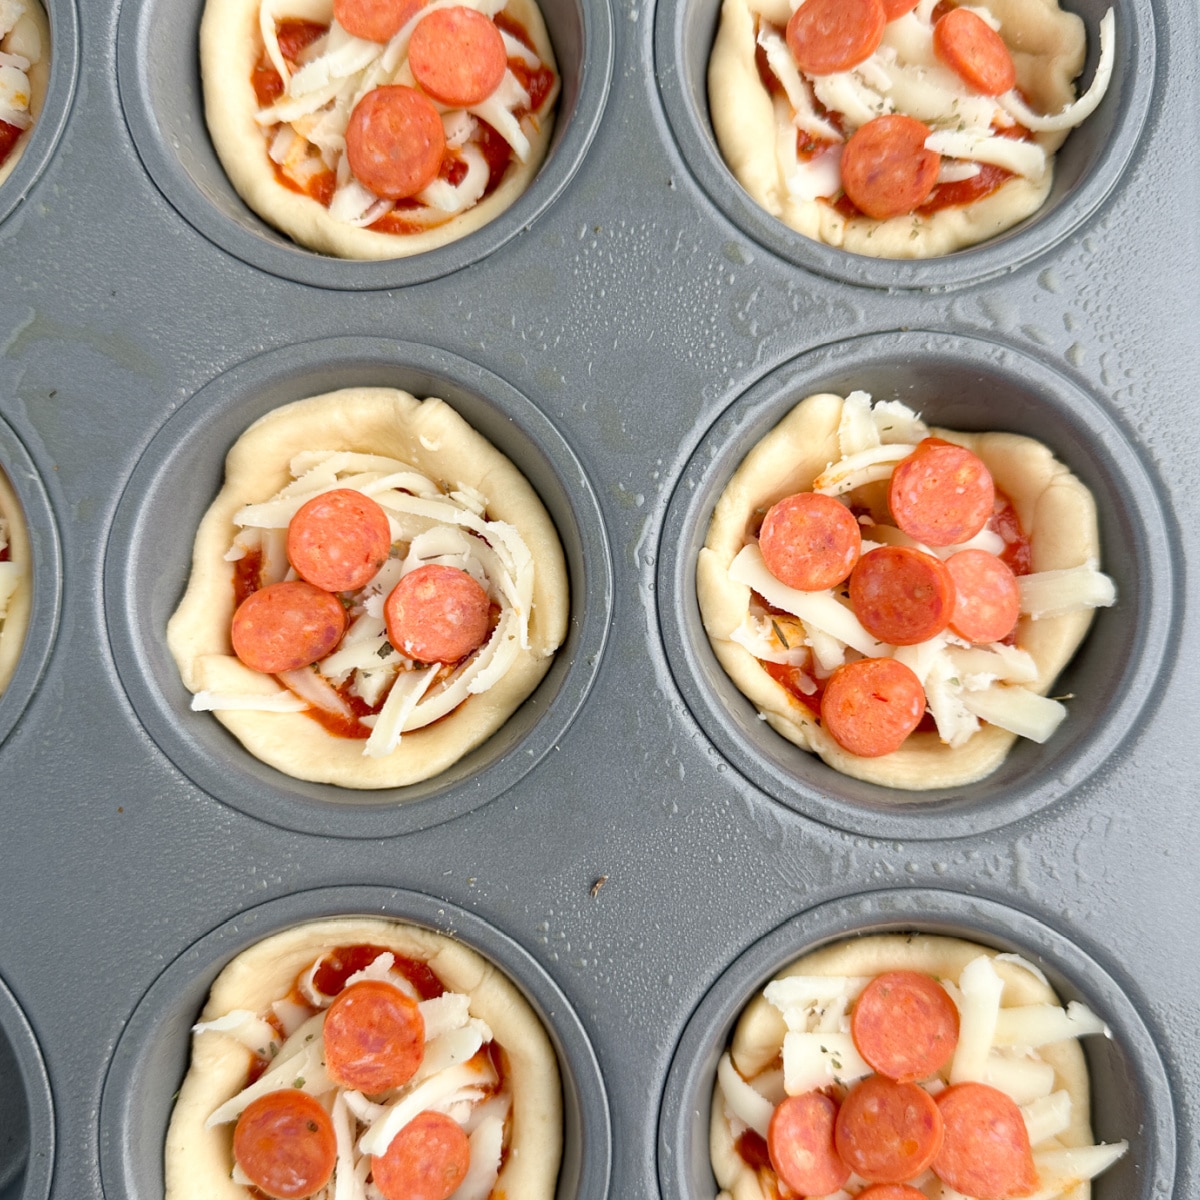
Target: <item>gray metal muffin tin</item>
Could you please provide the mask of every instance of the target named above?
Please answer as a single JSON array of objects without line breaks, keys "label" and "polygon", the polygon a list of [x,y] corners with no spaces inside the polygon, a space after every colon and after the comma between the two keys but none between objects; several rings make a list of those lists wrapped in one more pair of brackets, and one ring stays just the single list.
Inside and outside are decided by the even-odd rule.
[{"label": "gray metal muffin tin", "polygon": [[[0,197],[0,457],[32,525],[35,621],[0,709],[0,1200],[152,1200],[161,1193],[161,1133],[186,1060],[188,1029],[219,966],[270,930],[333,912],[385,912],[455,933],[508,970],[547,1022],[562,1065],[568,1115],[560,1200],[711,1198],[704,1133],[712,1066],[739,1008],[765,979],[808,947],[877,928],[949,931],[1024,953],[1108,1020],[1115,1040],[1089,1044],[1098,1133],[1133,1143],[1131,1156],[1094,1186],[1096,1200],[1198,1196],[1200,853],[1199,629],[1185,599],[1200,557],[1195,325],[1200,308],[1198,11],[1182,0],[1116,1],[1119,43],[1113,93],[1064,149],[1048,211],[993,243],[932,263],[879,263],[807,243],[752,209],[719,161],[705,111],[704,66],[717,0],[545,0],[565,87],[551,157],[529,193],[491,227],[421,259],[366,264],[329,260],[292,246],[246,210],[222,176],[202,125],[195,47],[200,0],[52,0],[54,58],[47,112]],[[857,386],[902,398],[948,426],[1013,429],[1045,439],[1097,494],[1106,564],[1121,592],[1062,679],[1072,714],[1050,744],[1019,746],[994,778],[920,803],[842,778],[770,735],[717,669],[699,625],[689,572],[713,501],[742,454],[793,402],[816,388]],[[193,714],[163,646],[164,624],[183,587],[194,525],[218,486],[225,449],[260,412],[294,397],[364,381],[443,395],[517,461],[547,502],[562,535],[572,582],[570,639],[550,675],[505,730],[444,776],[404,793],[352,793],[289,781],[253,760],[208,716]],[[1069,0],[1094,33],[1104,0]]]}]

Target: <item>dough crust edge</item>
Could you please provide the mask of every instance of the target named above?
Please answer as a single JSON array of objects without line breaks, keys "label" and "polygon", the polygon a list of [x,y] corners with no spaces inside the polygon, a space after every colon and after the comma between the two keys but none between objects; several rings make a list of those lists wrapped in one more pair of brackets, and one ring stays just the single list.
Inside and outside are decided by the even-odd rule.
[{"label": "dough crust edge", "polygon": [[[340,258],[378,260],[408,257],[450,244],[491,222],[521,196],[539,171],[547,152],[555,124],[554,108],[529,140],[531,149],[526,163],[516,162],[501,185],[480,203],[435,228],[411,235],[385,234],[335,221],[318,201],[284,187],[277,182],[261,126],[253,119],[258,107],[251,80],[261,41],[258,25],[259,0],[207,0],[200,27],[200,56],[205,118],[218,158],[236,191],[254,213],[303,247]],[[535,0],[508,0],[505,10],[527,29],[542,62],[558,70],[545,24]],[[328,23],[332,18],[332,0],[296,0],[288,15]]]},{"label": "dough crust edge", "polygon": [[[288,992],[297,975],[324,952],[342,945],[371,943],[428,963],[448,989],[471,994],[470,1014],[487,1022],[506,1054],[513,1101],[513,1132],[509,1156],[494,1190],[535,1200],[553,1199],[562,1148],[561,1087],[555,1054],[543,1025],[515,984],[499,968],[452,938],[396,920],[344,917],[308,923],[277,933],[245,950],[228,963],[215,980],[199,1020],[209,1021],[240,1007],[260,1012]],[[250,1053],[233,1039],[218,1033],[192,1036],[192,1057],[170,1120],[164,1151],[165,1200],[250,1200],[251,1192],[231,1180],[233,1123],[208,1130],[203,1125],[209,1114],[244,1087]]]},{"label": "dough crust edge", "polygon": [[198,525],[187,591],[167,626],[167,643],[189,690],[277,691],[277,681],[246,668],[233,655],[228,633],[233,613],[232,566],[223,559],[236,531],[232,516],[245,504],[266,500],[287,484],[289,459],[304,449],[352,450],[396,456],[439,481],[474,486],[488,498],[488,516],[514,525],[523,536],[534,560],[535,579],[529,651],[523,651],[508,673],[489,692],[472,696],[442,720],[404,735],[395,752],[383,758],[365,758],[362,741],[336,737],[303,713],[226,712],[213,714],[256,757],[293,778],[362,789],[402,787],[438,775],[496,732],[539,684],[567,632],[569,588],[561,543],[548,513],[521,471],[447,404],[433,397],[422,401],[398,389],[358,387],[319,395],[274,409],[248,428],[228,452],[224,485]]},{"label": "dough crust edge", "polygon": [[[874,784],[914,792],[943,789],[978,782],[999,768],[1017,737],[987,724],[963,746],[954,749],[941,743],[935,733],[914,733],[900,750],[877,758],[861,758],[844,751],[797,700],[773,680],[751,654],[728,637],[748,610],[749,589],[728,579],[728,566],[747,540],[747,529],[756,514],[787,495],[810,488],[819,471],[841,457],[837,434],[843,401],[839,396],[823,392],[800,401],[751,451],[731,477],[715,508],[697,566],[697,594],[706,633],[724,670],[776,731],[802,749],[814,752],[840,773]],[[929,433],[972,449],[989,466],[998,487],[1010,497],[1031,543],[1034,571],[1073,567],[1101,556],[1094,501],[1089,490],[1040,441],[1008,433],[964,433],[933,427]],[[1035,621],[1021,617],[1015,642],[1033,656],[1040,674],[1030,688],[1045,696],[1086,635],[1094,614],[1089,611]]]},{"label": "dough crust edge", "polygon": [[6,615],[0,621],[0,695],[2,695],[15,673],[31,617],[32,605],[32,552],[23,510],[9,480],[0,467],[0,514],[7,519],[10,560],[24,566],[17,591],[10,599]]},{"label": "dough crust edge", "polygon": [[[8,157],[0,168],[0,186],[10,176],[24,152],[30,138],[35,134],[44,104],[49,82],[51,56],[53,52],[48,17],[39,0],[28,0],[27,13],[37,26],[42,40],[42,53],[39,61],[31,66],[27,74],[31,86],[30,113],[35,123],[21,134]],[[0,680],[0,689],[4,685]]]}]

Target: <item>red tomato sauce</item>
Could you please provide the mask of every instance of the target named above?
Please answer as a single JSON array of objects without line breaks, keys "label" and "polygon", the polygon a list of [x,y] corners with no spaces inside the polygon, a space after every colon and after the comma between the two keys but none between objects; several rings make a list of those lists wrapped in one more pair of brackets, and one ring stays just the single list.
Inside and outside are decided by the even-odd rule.
[{"label": "red tomato sauce", "polygon": [[996,532],[1004,539],[1006,546],[999,556],[1017,576],[1030,573],[1032,569],[1032,551],[1029,537],[1022,528],[1014,506],[1009,498],[997,489],[993,516],[987,527]]},{"label": "red tomato sauce", "polygon": [[740,1158],[753,1170],[773,1170],[770,1160],[767,1142],[762,1136],[752,1129],[746,1129],[736,1140],[735,1149]]},{"label": "red tomato sauce", "polygon": [[0,120],[0,166],[4,163],[14,148],[23,131],[16,126]]},{"label": "red tomato sauce", "polygon": [[313,978],[314,987],[326,996],[334,996],[344,989],[348,977],[363,970],[383,954],[392,953],[395,959],[394,968],[412,984],[422,1000],[434,999],[443,994],[446,988],[426,963],[397,954],[385,947],[371,944],[356,944],[336,948],[325,955]]}]

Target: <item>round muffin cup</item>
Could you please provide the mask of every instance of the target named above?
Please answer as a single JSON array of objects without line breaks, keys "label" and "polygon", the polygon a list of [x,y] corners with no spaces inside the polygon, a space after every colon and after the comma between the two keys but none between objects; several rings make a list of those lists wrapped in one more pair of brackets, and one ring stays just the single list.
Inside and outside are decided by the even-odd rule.
[{"label": "round muffin cup", "polygon": [[381,887],[346,887],[316,890],[279,899],[242,913],[201,938],[162,973],[133,1011],[118,1043],[104,1083],[100,1112],[100,1176],[105,1195],[115,1200],[161,1200],[163,1192],[163,1149],[174,1095],[188,1067],[192,1026],[204,1004],[213,980],[234,956],[273,933],[298,924],[329,917],[362,915],[405,921],[458,939],[497,965],[518,986],[544,1026],[556,1053],[563,1088],[564,1142],[557,1195],[562,1200],[604,1200],[611,1167],[611,1129],[606,1092],[595,1055],[581,1023],[557,985],[521,947],[481,919],[441,901],[416,893]]},{"label": "round muffin cup", "polygon": [[495,219],[477,231],[436,250],[402,259],[359,261],[334,258],[300,247],[249,209],[229,181],[211,143],[205,122],[199,72],[197,36],[204,0],[151,0],[122,6],[117,32],[117,73],[122,105],[135,146],[150,177],[177,211],[204,236],[240,260],[271,274],[316,286],[348,290],[390,289],[442,277],[481,259],[527,228],[561,193],[581,163],[603,113],[612,71],[613,31],[609,4],[572,0],[542,7],[562,81],[555,126],[545,162],[525,193]]},{"label": "round muffin cup", "polygon": [[68,120],[76,89],[80,63],[79,20],[73,0],[40,0],[50,24],[50,75],[42,109],[16,163],[0,188],[0,225],[24,201],[52,157]]},{"label": "round muffin cup", "polygon": [[49,1194],[54,1160],[55,1138],[53,1105],[46,1069],[32,1028],[12,994],[0,978],[0,1200],[44,1200]]},{"label": "round muffin cup", "polygon": [[[1000,345],[951,335],[907,332],[873,335],[811,352],[775,370],[738,399],[701,441],[673,494],[665,519],[659,557],[660,630],[677,684],[693,714],[722,754],[755,785],[799,813],[843,829],[871,836],[917,840],[965,836],[994,829],[1039,810],[1077,788],[1117,749],[1153,698],[1179,610],[1171,528],[1157,498],[1162,492],[1106,408],[1055,371]],[[1096,501],[1102,549],[1101,566],[1116,582],[1117,606],[1097,611],[1089,636],[1059,677],[1052,694],[1072,695],[1067,720],[1044,745],[1020,739],[997,772],[975,784],[926,792],[898,791],[858,781],[837,772],[770,729],[720,666],[703,627],[696,594],[696,563],[715,503],[748,451],[801,399],[818,392],[846,393],[865,389],[875,400],[898,399],[922,414],[929,423],[956,430],[1003,430],[1039,439],[1089,487]]]},{"label": "round muffin cup", "polygon": [[746,950],[716,981],[686,1025],[668,1073],[659,1120],[658,1169],[663,1200],[711,1200],[717,1190],[709,1160],[709,1122],[717,1062],[743,1009],[764,985],[792,961],[825,945],[868,934],[911,932],[954,936],[1024,957],[1042,970],[1063,1003],[1082,1001],[1107,1023],[1113,1036],[1081,1039],[1091,1084],[1091,1122],[1097,1142],[1130,1141],[1130,1152],[1091,1184],[1093,1200],[1149,1200],[1170,1195],[1175,1173],[1176,1142],[1173,1100],[1155,1039],[1121,986],[1070,938],[1022,912],[993,901],[939,890],[897,889],[836,899],[795,917]]},{"label": "round muffin cup", "polygon": [[1156,88],[1154,18],[1149,7],[1123,0],[1066,0],[1060,6],[1083,17],[1088,35],[1088,57],[1076,87],[1080,93],[1092,78],[1098,57],[1098,24],[1110,5],[1116,15],[1116,59],[1108,92],[1097,110],[1071,134],[1056,156],[1054,184],[1048,199],[1036,214],[989,241],[947,256],[921,260],[877,259],[850,253],[799,234],[761,208],[740,185],[723,158],[715,140],[708,103],[707,65],[719,21],[721,0],[662,0],[655,15],[655,64],[666,114],[684,161],[712,202],[747,235],[786,261],[836,280],[878,288],[953,288],[1002,274],[1048,250],[1088,220],[1107,199],[1137,151]]},{"label": "round muffin cup", "polygon": [[54,516],[37,468],[14,431],[0,418],[0,469],[8,480],[20,503],[30,544],[32,563],[32,599],[29,623],[14,673],[0,696],[0,746],[5,741],[27,707],[41,679],[56,636],[61,608],[62,558]]},{"label": "round muffin cup", "polygon": [[[592,686],[607,634],[612,600],[612,567],[596,498],[569,446],[535,406],[496,376],[445,351],[380,339],[359,338],[318,341],[270,352],[237,366],[206,385],[162,427],[138,463],[119,503],[105,559],[105,599],[110,637],[119,675],[140,719],[164,753],[199,787],[243,812],[287,829],[330,836],[381,837],[426,828],[483,805],[513,785],[559,741]],[[398,387],[419,397],[440,396],[521,470],[551,513],[563,547],[570,584],[570,627],[542,683],[498,732],[441,774],[405,788],[359,791],[291,779],[252,756],[208,713],[191,712],[191,697],[166,646],[166,624],[186,586],[196,528],[222,481],[226,451],[255,419],[287,402],[355,385]]]}]

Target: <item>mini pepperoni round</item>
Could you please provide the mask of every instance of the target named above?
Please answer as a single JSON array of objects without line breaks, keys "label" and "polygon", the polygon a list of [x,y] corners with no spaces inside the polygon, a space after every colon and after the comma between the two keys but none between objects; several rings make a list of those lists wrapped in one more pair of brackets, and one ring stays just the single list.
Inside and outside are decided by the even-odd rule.
[{"label": "mini pepperoni round", "polygon": [[799,1095],[786,1097],[775,1109],[768,1126],[767,1145],[771,1165],[781,1180],[796,1194],[806,1196],[823,1196],[838,1191],[849,1177],[849,1169],[840,1159],[834,1145],[833,1135],[838,1105],[821,1092],[811,1091]]},{"label": "mini pepperoni round", "polygon": [[1006,43],[977,13],[967,8],[953,8],[937,20],[933,30],[933,45],[936,56],[971,87],[985,95],[998,96],[1014,87],[1016,80],[1015,64]]},{"label": "mini pepperoni round", "polygon": [[856,1200],[928,1200],[926,1194],[913,1186],[906,1184],[874,1184],[857,1193]]},{"label": "mini pepperoni round", "polygon": [[927,1092],[914,1083],[899,1083],[873,1074],[856,1084],[846,1096],[839,1111],[835,1128],[835,1144],[842,1159],[851,1169],[869,1182],[899,1183],[917,1176],[929,1168],[943,1145],[943,1121],[938,1106]]},{"label": "mini pepperoni round", "polygon": [[274,674],[307,666],[327,656],[340,641],[347,627],[346,611],[336,596],[301,579],[270,585],[252,593],[239,605],[232,618],[231,635],[233,650],[242,663],[253,670],[268,674]]},{"label": "mini pepperoni round", "polygon": [[418,22],[412,34],[408,52],[409,65],[419,86],[434,99],[453,107],[468,107],[482,102],[499,86],[507,68],[507,52],[501,33],[493,21],[479,11],[463,6],[433,10]]},{"label": "mini pepperoni round", "polygon": [[883,0],[883,5],[887,21],[893,21],[913,10],[919,0]]},{"label": "mini pepperoni round", "polygon": [[413,1076],[423,1060],[425,1040],[424,1021],[416,1001],[392,984],[382,980],[362,980],[342,989],[327,1011],[324,1027],[326,1066],[331,1079],[341,1086],[372,1095],[403,1085]]},{"label": "mini pepperoni round", "polygon": [[994,510],[995,489],[991,474],[984,462],[970,450],[935,438],[926,438],[911,455],[895,467],[889,484],[888,503],[895,523],[913,538],[930,546],[956,545],[973,537],[985,527]]},{"label": "mini pepperoni round", "polygon": [[964,1083],[949,1087],[937,1096],[937,1106],[943,1118],[945,1134],[941,1149],[932,1162],[933,1172],[953,1189],[981,1200],[1003,1200],[1028,1195],[1036,1189],[1038,1180],[1026,1126],[1020,1110],[1010,1097],[994,1088],[980,1083]]},{"label": "mini pepperoni round", "polygon": [[877,757],[896,751],[921,722],[926,706],[925,695],[919,679],[910,668],[891,658],[858,660],[838,668],[828,681],[821,700],[821,721],[825,729],[843,749],[861,757]]},{"label": "mini pepperoni round", "polygon": [[863,627],[874,637],[888,644],[899,646],[917,644],[937,635],[947,627],[954,609],[955,591],[953,578],[943,562],[929,554],[909,546],[883,546],[871,551],[860,559],[850,577],[849,594],[855,613]]},{"label": "mini pepperoni round", "polygon": [[295,1089],[287,1089],[260,1096],[247,1105],[238,1118],[233,1137],[234,1159],[257,1189],[276,1200],[294,1200],[310,1196],[324,1188],[332,1176],[336,1160],[336,1138],[329,1114],[313,1096]]},{"label": "mini pepperoni round", "polygon": [[460,1126],[445,1114],[427,1110],[420,1113],[397,1133],[382,1156],[372,1156],[372,1174],[375,1185],[387,1200],[447,1200],[459,1186],[466,1174],[470,1163],[470,1150],[467,1136]]},{"label": "mini pepperoni round", "polygon": [[907,970],[897,970],[878,976],[869,983],[855,1003],[851,1019],[851,1032],[854,1043],[863,1059],[878,1073],[899,1082],[913,1082],[930,1078],[951,1058],[957,1045],[959,1029],[959,1012],[946,990],[929,975]]},{"label": "mini pepperoni round", "polygon": [[333,15],[340,25],[352,36],[379,43],[386,43],[424,6],[425,0],[333,0]]},{"label": "mini pepperoni round", "polygon": [[466,572],[453,567],[431,564],[416,569],[405,576],[389,595],[383,608],[390,643],[401,653],[417,661],[453,663],[465,657],[487,641],[490,621],[490,602],[484,589]]},{"label": "mini pepperoni round", "polygon": [[1018,621],[1020,610],[1020,595],[1016,577],[1007,564],[995,555],[979,549],[969,549],[958,552],[946,560],[946,566],[955,582],[956,598],[950,625],[952,631],[969,642],[983,644],[1001,641],[1011,633]]},{"label": "mini pepperoni round", "polygon": [[794,11],[787,24],[785,34],[788,47],[801,70],[815,76],[827,75],[849,70],[869,57],[880,44],[887,20],[881,0],[806,0]]},{"label": "mini pepperoni round", "polygon": [[931,130],[915,118],[902,114],[891,114],[873,118],[857,129],[845,145],[841,161],[842,184],[847,197],[865,215],[879,221],[911,213],[927,199],[936,184],[940,166],[940,155],[924,146]]},{"label": "mini pepperoni round", "polygon": [[409,198],[419,192],[438,175],[445,150],[445,135],[441,118],[430,99],[415,89],[402,85],[384,85],[369,91],[353,109],[345,134],[347,158],[353,175],[363,187],[377,196],[393,200]]},{"label": "mini pepperoni round", "polygon": [[778,502],[767,512],[759,534],[759,545],[765,565],[773,576],[790,587],[806,591],[817,591],[834,587],[845,579],[858,560],[861,548],[861,530],[854,515],[834,498],[819,493],[805,492],[786,497]]},{"label": "mini pepperoni round", "polygon": [[376,501],[353,489],[336,489],[317,496],[305,503],[292,518],[288,526],[286,547],[289,561],[303,579],[329,592],[349,591],[363,587],[387,560],[390,551],[391,537],[387,516]]}]

